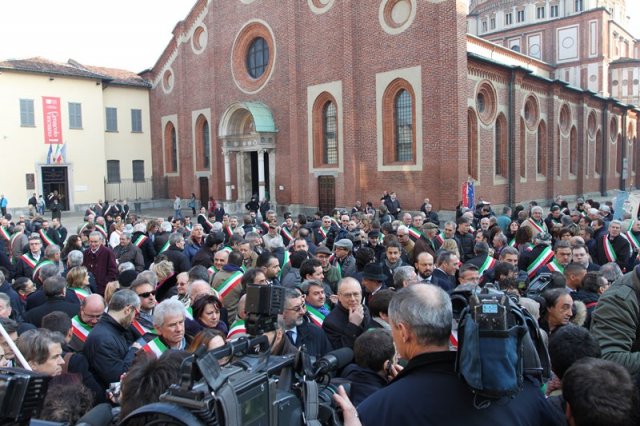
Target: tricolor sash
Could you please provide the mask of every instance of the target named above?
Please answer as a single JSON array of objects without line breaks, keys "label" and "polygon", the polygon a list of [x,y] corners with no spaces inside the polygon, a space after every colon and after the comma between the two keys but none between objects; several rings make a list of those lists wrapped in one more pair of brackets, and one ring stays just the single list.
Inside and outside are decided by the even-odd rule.
[{"label": "tricolor sash", "polygon": [[308,304],[306,306],[309,317],[313,324],[314,324],[319,327],[322,327],[323,321],[325,320],[326,316],[316,308]]},{"label": "tricolor sash", "polygon": [[608,237],[610,236],[606,235],[603,238],[603,244],[605,255],[609,263],[610,262],[616,262],[617,260],[617,255],[611,242]]},{"label": "tricolor sash", "polygon": [[5,227],[0,226],[0,236],[8,242],[12,241],[11,240],[11,237],[8,231]]},{"label": "tricolor sash", "polygon": [[227,338],[229,341],[247,334],[245,323],[246,322],[242,319],[237,319],[231,326],[228,333]]},{"label": "tricolor sash", "polygon": [[416,228],[414,227],[409,227],[409,235],[411,239],[415,241],[416,240],[423,236],[423,233]]},{"label": "tricolor sash", "polygon": [[78,315],[77,315],[71,319],[72,324],[72,331],[73,335],[79,339],[80,341],[84,343],[92,329],[92,327],[85,323],[80,319]]},{"label": "tricolor sash", "polygon": [[96,230],[102,234],[106,241],[107,237],[108,239],[108,234],[106,230],[100,225],[96,223],[95,224]]},{"label": "tricolor sash", "polygon": [[637,237],[633,234],[634,233],[630,231],[626,233],[627,238],[631,245],[632,249],[633,250],[638,251],[636,250],[640,249],[640,241],[638,241]]},{"label": "tricolor sash", "polygon": [[193,309],[190,305],[189,307],[185,308],[185,317],[191,320],[193,320]]},{"label": "tricolor sash", "polygon": [[39,272],[43,266],[48,265],[52,265],[55,263],[52,261],[47,259],[43,259],[45,260],[42,260],[35,266],[33,270],[32,277],[34,279],[38,276]]},{"label": "tricolor sash", "polygon": [[161,254],[168,250],[170,243],[168,239],[167,241],[162,247],[158,254]]},{"label": "tricolor sash", "polygon": [[228,238],[231,238],[233,234],[233,231],[230,226],[225,226],[224,229],[225,233],[227,234]]},{"label": "tricolor sash", "polygon": [[564,273],[564,267],[558,263],[557,264],[557,260],[554,258],[553,260],[548,263],[547,263],[546,267],[552,272],[557,272]]},{"label": "tricolor sash", "polygon": [[318,230],[318,232],[324,240],[327,236],[327,231],[322,227],[321,226]]},{"label": "tricolor sash", "polygon": [[238,285],[239,285],[242,277],[243,273],[242,271],[235,271],[231,276],[221,283],[216,290],[219,294],[221,299],[224,299],[225,296]]},{"label": "tricolor sash", "polygon": [[139,248],[148,240],[148,237],[145,235],[143,234],[139,236],[134,243],[135,246]]},{"label": "tricolor sash", "polygon": [[26,254],[24,254],[19,258],[22,260],[31,268],[35,268],[36,264],[36,261]]},{"label": "tricolor sash", "polygon": [[25,233],[21,231],[12,235],[10,241],[10,245],[12,249],[17,238],[24,234]]},{"label": "tricolor sash", "polygon": [[[458,346],[457,331],[452,331],[449,338],[449,343],[452,348],[456,350],[458,349]],[[454,334],[455,332],[455,336]]]},{"label": "tricolor sash", "polygon": [[44,229],[40,229],[39,232],[39,234],[42,240],[45,247],[46,247],[49,245],[54,244],[53,240],[42,230]]},{"label": "tricolor sash", "polygon": [[148,333],[155,334],[158,332],[154,329],[149,329],[145,327],[136,319],[132,322],[132,327],[141,335],[139,336],[143,336]]},{"label": "tricolor sash", "polygon": [[487,256],[487,257],[483,263],[480,267],[478,271],[479,275],[482,275],[486,270],[491,269],[495,266],[496,262],[496,259],[488,255]]},{"label": "tricolor sash", "polygon": [[142,348],[144,352],[155,355],[158,359],[168,348],[162,341],[159,336],[149,342]]},{"label": "tricolor sash", "polygon": [[281,228],[281,229],[280,233],[283,238],[285,246],[287,246],[289,243],[293,238],[293,236],[290,230],[283,225]]},{"label": "tricolor sash", "polygon": [[222,250],[227,252],[230,253],[234,250],[231,247],[227,246],[225,246]]},{"label": "tricolor sash", "polygon": [[281,277],[282,279],[282,273],[284,266],[290,262],[290,258],[289,260],[290,254],[288,250],[286,250],[284,251],[283,260],[283,264],[278,274],[280,279]]},{"label": "tricolor sash", "polygon": [[435,236],[435,239],[441,246],[445,239],[445,236],[443,232],[441,232]]},{"label": "tricolor sash", "polygon": [[516,246],[516,242],[515,237],[511,239],[508,244],[510,247],[514,247]]},{"label": "tricolor sash", "polygon": [[73,288],[70,290],[73,290],[76,294],[78,298],[81,302],[92,293],[84,289],[78,288]]},{"label": "tricolor sash", "polygon": [[527,269],[527,273],[530,278],[534,277],[538,270],[543,266],[549,262],[554,255],[553,251],[548,245],[531,264]]},{"label": "tricolor sash", "polygon": [[528,222],[530,223],[535,232],[534,231],[534,236],[538,233],[542,232],[546,232],[546,225],[543,221],[542,223],[541,221],[542,225],[538,225],[535,221],[534,219],[530,218]]},{"label": "tricolor sash", "polygon": [[219,270],[214,266],[212,266],[208,268],[207,273],[208,271],[208,276],[210,277],[215,274]]}]

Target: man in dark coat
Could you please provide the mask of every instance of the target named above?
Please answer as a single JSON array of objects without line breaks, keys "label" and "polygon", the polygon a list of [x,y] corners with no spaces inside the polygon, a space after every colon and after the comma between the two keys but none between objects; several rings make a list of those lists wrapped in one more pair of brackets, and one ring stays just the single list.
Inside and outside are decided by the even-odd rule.
[{"label": "man in dark coat", "polygon": [[610,262],[616,262],[623,272],[626,270],[631,252],[629,240],[621,234],[622,226],[621,222],[617,220],[612,220],[608,226],[609,234],[597,238],[595,243],[594,262],[600,265]]},{"label": "man in dark coat", "polygon": [[117,268],[114,253],[103,245],[104,239],[103,235],[97,231],[93,231],[89,237],[89,242],[90,246],[84,253],[83,266],[96,277],[97,291],[100,295],[104,295],[104,291],[108,282],[117,280]]},{"label": "man in dark coat", "polygon": [[90,364],[90,370],[105,390],[113,382],[119,382],[122,374],[127,371],[133,362],[136,353],[142,346],[137,343],[132,343],[133,338],[128,330],[140,305],[140,299],[136,293],[126,288],[115,293],[109,303],[108,311],[102,316],[85,341],[83,352]]},{"label": "man in dark coat", "polygon": [[30,310],[25,313],[24,317],[26,321],[38,327],[41,327],[42,318],[49,313],[56,311],[61,311],[66,313],[71,318],[78,314],[80,308],[79,304],[72,303],[65,300],[66,288],[66,280],[60,276],[54,276],[46,279],[43,285],[44,290],[47,300],[44,304]]},{"label": "man in dark coat", "polygon": [[338,285],[338,304],[323,321],[323,328],[333,348],[338,349],[344,347],[353,348],[356,338],[369,328],[371,318],[368,309],[362,305],[362,289],[360,283],[354,278],[348,277],[342,279]]},{"label": "man in dark coat", "polygon": [[356,413],[342,389],[337,399],[345,414],[345,423],[352,421],[357,414],[363,425],[415,424],[516,425],[536,425],[557,424],[550,406],[539,389],[540,384],[525,378],[522,390],[515,397],[488,404],[477,410],[478,399],[454,371],[456,353],[449,350],[452,316],[451,302],[446,292],[432,285],[416,285],[400,290],[392,300],[389,310],[394,342],[400,356],[410,361],[389,385],[374,393],[359,405]]},{"label": "man in dark coat", "polygon": [[144,269],[148,269],[151,264],[155,259],[156,253],[153,242],[146,233],[146,228],[144,224],[138,224],[134,226],[134,231],[131,239],[134,245],[140,249],[142,253],[144,260]]},{"label": "man in dark coat", "polygon": [[307,321],[305,317],[306,309],[304,298],[298,289],[285,289],[285,306],[282,316],[285,333],[292,344],[299,348],[304,344],[308,354],[317,358],[322,356],[331,350],[331,346],[323,330]]},{"label": "man in dark coat", "polygon": [[176,233],[172,233],[169,237],[169,249],[164,252],[167,257],[173,264],[175,273],[178,274],[182,272],[188,272],[191,267],[191,264],[188,257],[184,252],[185,242],[183,235]]}]

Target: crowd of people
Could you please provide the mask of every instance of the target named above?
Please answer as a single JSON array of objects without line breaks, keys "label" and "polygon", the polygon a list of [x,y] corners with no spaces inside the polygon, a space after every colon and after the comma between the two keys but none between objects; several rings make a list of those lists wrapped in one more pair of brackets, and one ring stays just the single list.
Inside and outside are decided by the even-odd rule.
[{"label": "crowd of people", "polygon": [[[547,210],[533,203],[503,208],[497,214],[489,203],[479,202],[475,209],[458,206],[455,220],[442,220],[427,199],[414,213],[404,212],[395,192],[384,193],[379,204],[357,202],[350,210],[335,209],[330,215],[296,216],[288,212],[281,217],[255,200],[247,204],[248,213],[239,217],[226,213],[219,202],[198,209],[189,201],[194,217],[181,214],[167,218],[139,218],[116,202],[91,205],[79,229],[69,231],[56,219],[2,216],[0,223],[0,322],[12,340],[0,339],[0,364],[21,367],[16,347],[32,369],[52,376],[41,418],[74,422],[97,403],[119,404],[121,420],[138,407],[156,401],[171,383],[179,382],[179,365],[185,357],[202,347],[211,350],[246,335],[246,293],[248,286],[276,285],[285,287],[284,306],[274,331],[267,332],[273,355],[294,354],[303,347],[314,358],[345,346],[354,350],[354,362],[337,373],[351,383],[348,392],[340,386],[335,398],[348,425],[428,424],[573,425],[638,424],[637,379],[640,373],[640,221],[627,216],[616,221],[611,204],[578,199],[573,207],[559,197]],[[514,397],[479,406],[477,398],[455,371],[455,353],[459,336],[450,296],[461,289],[490,287],[508,293],[538,321],[551,358],[553,378],[545,383],[535,377],[526,377],[520,392]],[[532,283],[544,283],[538,293],[529,292]]]}]

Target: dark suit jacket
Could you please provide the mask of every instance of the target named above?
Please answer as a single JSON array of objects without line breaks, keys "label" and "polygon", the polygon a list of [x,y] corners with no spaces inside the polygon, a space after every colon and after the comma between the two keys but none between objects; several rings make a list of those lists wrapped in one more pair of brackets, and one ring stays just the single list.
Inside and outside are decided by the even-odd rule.
[{"label": "dark suit jacket", "polygon": [[26,312],[24,316],[25,320],[37,327],[41,327],[42,318],[48,314],[55,311],[61,311],[67,313],[70,319],[79,313],[80,305],[78,304],[68,302],[61,297],[55,297],[47,299],[46,303]]},{"label": "dark suit jacket", "polygon": [[328,339],[323,329],[309,322],[305,321],[302,325],[297,326],[297,336],[295,346],[299,348],[303,345],[305,345],[308,354],[317,358],[321,357],[332,350],[331,344]]},{"label": "dark suit jacket", "polygon": [[455,277],[447,275],[445,272],[437,268],[433,270],[431,281],[432,284],[437,285],[449,293],[455,288]]},{"label": "dark suit jacket", "polygon": [[344,347],[353,348],[354,344],[356,338],[369,328],[371,320],[370,314],[368,308],[364,306],[364,318],[363,323],[359,326],[349,322],[349,311],[338,304],[327,316],[323,323],[323,329],[333,348],[338,349]]}]

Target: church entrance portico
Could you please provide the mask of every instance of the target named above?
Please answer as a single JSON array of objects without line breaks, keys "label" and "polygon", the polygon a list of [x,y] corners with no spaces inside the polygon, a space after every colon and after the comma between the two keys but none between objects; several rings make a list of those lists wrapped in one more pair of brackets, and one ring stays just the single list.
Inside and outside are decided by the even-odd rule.
[{"label": "church entrance portico", "polygon": [[[272,113],[266,105],[256,102],[238,102],[229,106],[223,115],[220,123],[218,135],[222,142],[222,151],[224,159],[225,196],[226,202],[236,203],[240,206],[249,201],[254,194],[260,199],[267,197],[275,204],[275,142],[277,130],[275,126]],[[232,169],[235,165],[237,178],[233,180]],[[234,188],[236,192],[235,200],[233,193]],[[242,206],[239,211],[244,211]]]}]

